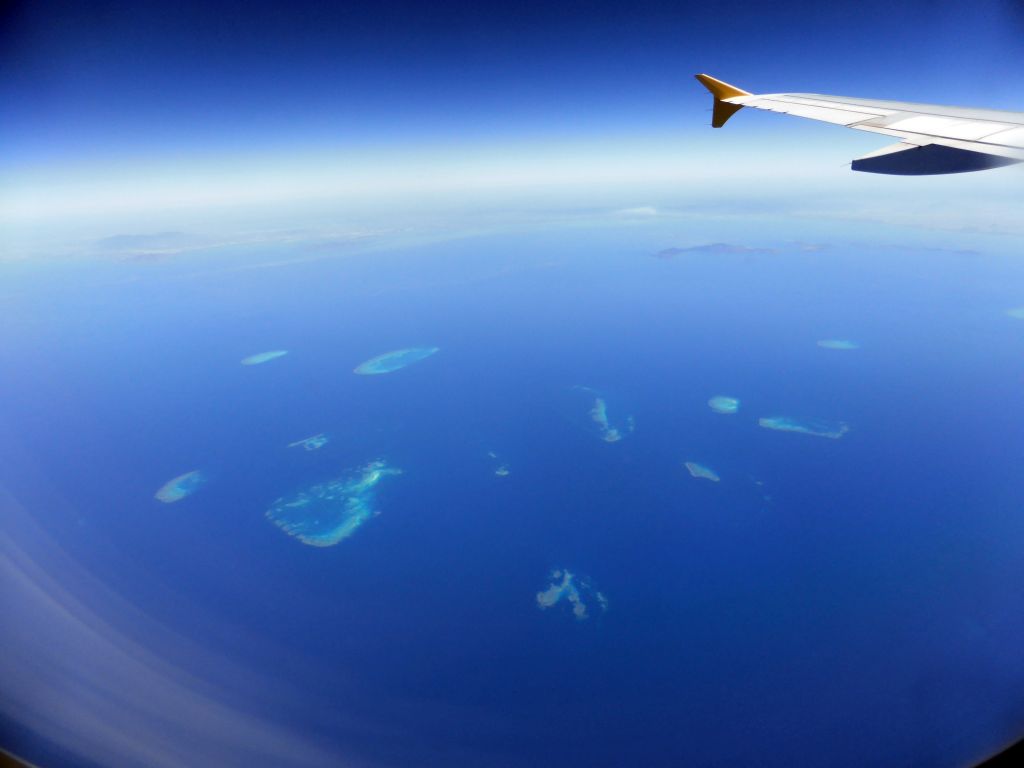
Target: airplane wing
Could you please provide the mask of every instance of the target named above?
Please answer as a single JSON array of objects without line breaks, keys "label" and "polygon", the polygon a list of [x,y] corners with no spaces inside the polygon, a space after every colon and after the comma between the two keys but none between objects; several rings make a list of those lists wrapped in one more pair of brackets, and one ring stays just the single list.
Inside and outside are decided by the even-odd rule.
[{"label": "airplane wing", "polygon": [[957,173],[980,170],[1024,162],[1024,113],[798,93],[752,94],[704,74],[695,77],[714,95],[713,127],[722,127],[730,117],[742,108],[748,107],[797,116],[899,138],[897,143],[851,161],[853,171],[901,175],[928,175]]}]

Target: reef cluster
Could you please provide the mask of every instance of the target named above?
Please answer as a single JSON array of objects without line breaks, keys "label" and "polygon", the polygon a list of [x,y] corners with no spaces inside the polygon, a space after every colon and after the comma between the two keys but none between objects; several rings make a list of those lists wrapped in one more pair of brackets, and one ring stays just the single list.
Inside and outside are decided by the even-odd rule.
[{"label": "reef cluster", "polygon": [[292,495],[277,499],[265,513],[266,518],[286,533],[311,546],[322,547],[332,546],[349,537],[369,519],[376,514],[374,488],[383,478],[401,474],[401,470],[389,466],[381,459],[336,479],[306,487]]},{"label": "reef cluster", "polygon": [[563,600],[570,606],[573,614],[577,620],[586,620],[589,615],[588,599],[590,607],[595,603],[602,612],[607,611],[608,601],[600,591],[595,591],[587,580],[581,579],[566,569],[555,569],[550,574],[552,581],[545,590],[537,593],[536,600],[539,608],[543,610],[553,607]]},{"label": "reef cluster", "polygon": [[714,413],[725,414],[734,414],[738,412],[740,404],[739,399],[722,395],[716,395],[708,400],[708,405]]},{"label": "reef cluster", "polygon": [[255,354],[247,357],[240,361],[242,365],[250,366],[262,364],[282,357],[288,354],[287,350],[273,350]]},{"label": "reef cluster", "polygon": [[329,442],[329,437],[323,432],[288,444],[288,448],[293,448],[300,447],[307,451],[313,451],[319,449]]},{"label": "reef cluster", "polygon": [[378,375],[393,372],[425,359],[439,352],[439,347],[412,347],[388,352],[370,359],[357,366],[354,370],[355,374],[366,375]]},{"label": "reef cluster", "polygon": [[683,464],[693,478],[709,480],[716,483],[720,481],[719,475],[713,470],[699,463],[687,461]]},{"label": "reef cluster", "polygon": [[154,495],[159,501],[166,503],[173,503],[181,500],[198,490],[207,481],[205,476],[200,470],[193,470],[171,479],[158,489]]},{"label": "reef cluster", "polygon": [[838,339],[826,339],[817,341],[817,346],[824,349],[846,351],[860,349],[860,344],[854,341]]},{"label": "reef cluster", "polygon": [[787,417],[777,416],[775,417],[763,417],[758,420],[759,426],[777,431],[792,432],[833,439],[839,439],[849,431],[848,425],[844,422],[827,422],[818,420],[803,422]]}]

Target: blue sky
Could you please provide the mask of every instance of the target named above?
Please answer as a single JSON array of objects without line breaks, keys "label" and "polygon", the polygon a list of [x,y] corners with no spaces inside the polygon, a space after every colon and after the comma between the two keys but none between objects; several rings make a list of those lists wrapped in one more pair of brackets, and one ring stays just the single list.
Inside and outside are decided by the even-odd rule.
[{"label": "blue sky", "polygon": [[0,128],[0,202],[9,214],[122,208],[328,194],[343,189],[420,188],[409,177],[469,186],[486,177],[507,188],[531,179],[601,184],[660,177],[704,177],[738,155],[764,175],[791,169],[794,153],[814,151],[806,161],[831,163],[829,173],[879,142],[826,126],[745,113],[730,124],[728,140],[707,128],[709,99],[691,75],[703,70],[753,91],[809,91],[1023,110],[1024,18],[1020,3],[1001,0],[902,3],[576,2],[555,4],[528,0],[511,4],[378,2],[370,3],[23,3],[6,12],[0,71],[0,99],[7,106]]}]

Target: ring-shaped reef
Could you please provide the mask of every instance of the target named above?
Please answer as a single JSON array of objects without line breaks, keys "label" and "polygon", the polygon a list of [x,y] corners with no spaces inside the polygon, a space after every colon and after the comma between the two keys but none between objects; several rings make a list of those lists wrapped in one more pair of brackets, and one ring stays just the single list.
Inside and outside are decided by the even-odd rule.
[{"label": "ring-shaped reef", "polygon": [[722,395],[716,395],[708,400],[708,405],[714,413],[725,414],[735,414],[739,409],[740,402],[739,399]]},{"label": "ring-shaped reef", "polygon": [[554,569],[550,575],[552,581],[545,590],[537,593],[536,598],[538,606],[542,611],[553,607],[564,600],[571,608],[573,614],[577,620],[586,620],[589,615],[589,605],[596,603],[602,612],[607,610],[608,602],[604,595],[599,591],[594,590],[588,581],[580,578],[565,569]]},{"label": "ring-shaped reef", "polygon": [[240,361],[242,365],[249,366],[261,364],[280,358],[288,354],[287,350],[272,350],[251,355],[245,358]]},{"label": "ring-shaped reef", "polygon": [[806,421],[800,421],[787,417],[761,417],[758,422],[761,427],[778,431],[791,432],[833,439],[839,439],[849,431],[849,426],[844,422],[831,422],[818,420]]},{"label": "ring-shaped reef", "polygon": [[192,494],[208,481],[206,477],[200,470],[194,470],[178,476],[168,481],[155,492],[154,497],[163,503],[171,503],[179,501]]},{"label": "ring-shaped reef", "polygon": [[412,347],[388,352],[370,359],[357,366],[354,370],[355,374],[366,375],[378,375],[393,372],[430,357],[439,351],[439,347]]},{"label": "ring-shaped reef", "polygon": [[349,537],[370,518],[377,514],[375,486],[384,478],[401,474],[401,469],[388,466],[383,460],[377,460],[333,480],[307,487],[290,496],[278,498],[265,513],[267,519],[286,533],[307,545],[318,547],[332,546]]},{"label": "ring-shaped reef", "polygon": [[288,448],[293,448],[300,447],[307,451],[313,451],[319,449],[329,442],[329,436],[324,433],[320,433],[288,444]]}]

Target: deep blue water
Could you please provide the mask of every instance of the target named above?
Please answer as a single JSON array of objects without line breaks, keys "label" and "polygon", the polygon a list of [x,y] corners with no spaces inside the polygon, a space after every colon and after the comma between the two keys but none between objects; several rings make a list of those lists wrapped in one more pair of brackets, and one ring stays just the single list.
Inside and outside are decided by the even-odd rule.
[{"label": "deep blue water", "polygon": [[[717,236],[774,252],[652,254],[693,240],[680,223],[492,235],[256,268],[301,253],[298,246],[210,251],[158,262],[10,267],[0,345],[2,485],[64,554],[139,612],[105,619],[203,682],[206,695],[267,719],[337,755],[385,765],[955,765],[984,756],[1024,731],[1024,472],[1024,322],[1003,314],[1024,302],[1024,269],[1012,257],[841,243],[806,251],[782,228]],[[377,458],[405,470],[378,486],[379,515],[332,549],[303,546],[262,516],[273,500]],[[534,599],[556,566],[586,575],[609,599],[609,610],[578,623],[565,606],[541,612]],[[616,444],[604,443],[591,431],[580,384],[606,395],[613,422],[632,414],[637,430]],[[390,349],[437,345],[439,354],[386,376],[353,376],[356,364]],[[759,429],[758,416],[847,421],[851,432],[834,440]],[[152,495],[167,479],[196,468],[210,481],[179,504],[161,505]],[[16,724],[23,749],[73,763],[74,745],[31,741],[31,728]],[[741,398],[738,415],[716,415],[705,404],[716,393]],[[692,479],[681,464],[692,459],[716,469],[720,484]],[[290,354],[261,366],[240,366],[240,358],[273,348]],[[332,437],[319,452],[285,447],[319,431]],[[820,350],[822,338],[854,338],[857,351]],[[492,450],[512,471],[496,478]],[[86,698],[84,683],[65,695]],[[82,584],[67,587],[88,603]]]}]

